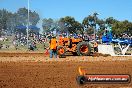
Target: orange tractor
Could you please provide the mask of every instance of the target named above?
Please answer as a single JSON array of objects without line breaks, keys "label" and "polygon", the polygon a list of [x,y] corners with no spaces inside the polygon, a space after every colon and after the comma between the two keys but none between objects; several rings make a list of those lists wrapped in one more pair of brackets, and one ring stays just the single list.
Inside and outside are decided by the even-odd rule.
[{"label": "orange tractor", "polygon": [[58,46],[57,51],[58,55],[61,55],[62,56],[66,54],[66,52],[71,52],[75,55],[76,54],[80,56],[86,56],[91,54],[91,46],[88,41],[85,41],[81,38],[66,38],[68,37],[64,38],[60,37],[58,41]]}]

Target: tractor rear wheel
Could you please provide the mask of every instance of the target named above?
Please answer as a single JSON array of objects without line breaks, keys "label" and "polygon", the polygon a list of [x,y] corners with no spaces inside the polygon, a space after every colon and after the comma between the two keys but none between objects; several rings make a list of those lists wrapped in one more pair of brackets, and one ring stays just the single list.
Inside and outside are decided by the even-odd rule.
[{"label": "tractor rear wheel", "polygon": [[61,56],[65,55],[66,51],[65,47],[61,46],[60,45],[57,49],[57,54]]},{"label": "tractor rear wheel", "polygon": [[81,42],[77,44],[77,50],[76,51],[79,56],[82,56],[80,55],[85,56],[90,55],[91,50],[90,46],[88,42]]}]

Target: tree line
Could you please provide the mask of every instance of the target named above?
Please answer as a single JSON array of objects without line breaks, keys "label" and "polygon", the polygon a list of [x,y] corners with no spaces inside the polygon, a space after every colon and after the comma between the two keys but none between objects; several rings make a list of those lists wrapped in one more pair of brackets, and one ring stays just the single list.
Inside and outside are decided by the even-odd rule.
[{"label": "tree line", "polygon": [[[74,33],[81,34],[86,33],[90,35],[94,33],[94,29],[98,35],[102,35],[102,34],[106,28],[106,25],[111,25],[112,29],[112,33],[117,36],[120,36],[120,34],[125,33],[131,35],[132,35],[132,22],[128,21],[129,20],[120,21],[111,17],[106,18],[105,20],[103,19],[98,18],[98,14],[96,13],[92,14],[94,15],[89,15],[82,19],[82,22],[78,22],[74,17],[69,16],[63,17],[57,20],[55,20],[51,18],[44,18],[42,19],[42,23],[43,33],[46,32],[50,32],[48,33],[55,31],[58,33],[66,32],[74,34]],[[27,26],[28,19],[28,10],[25,8],[19,8],[17,12],[13,13],[4,9],[0,10],[0,36],[1,36],[3,31],[7,31],[13,33],[14,33],[18,30],[16,30],[16,26],[23,25],[23,26]],[[40,20],[41,20],[39,14],[37,12],[29,10],[29,15],[30,13],[29,20],[29,24],[31,25],[35,25],[35,27]],[[23,30],[22,32],[24,32]]]},{"label": "tree line", "polygon": [[[2,35],[2,32],[8,31],[7,32],[15,33],[17,30],[16,31],[16,26],[27,26],[28,22],[28,18],[27,20],[28,16],[27,12],[28,14],[28,9],[24,8],[19,8],[17,12],[14,13],[10,12],[5,9],[0,10],[0,35]],[[29,25],[37,25],[38,21],[39,23],[40,18],[38,13],[34,11],[29,10],[29,15],[30,13],[29,20]],[[26,32],[26,30],[22,30],[21,32]]]}]

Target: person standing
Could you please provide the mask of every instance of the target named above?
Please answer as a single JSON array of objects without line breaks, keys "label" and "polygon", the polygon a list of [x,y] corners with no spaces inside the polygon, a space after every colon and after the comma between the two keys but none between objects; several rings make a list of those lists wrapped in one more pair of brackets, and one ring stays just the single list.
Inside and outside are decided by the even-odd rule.
[{"label": "person standing", "polygon": [[44,49],[46,49],[46,43],[47,41],[45,37],[43,40],[42,39]]},{"label": "person standing", "polygon": [[50,42],[50,58],[53,58],[53,54],[54,55],[56,59],[57,57],[57,41],[55,36],[53,36],[50,41],[49,44]]},{"label": "person standing", "polygon": [[98,44],[96,40],[94,43],[94,52],[98,52]]}]

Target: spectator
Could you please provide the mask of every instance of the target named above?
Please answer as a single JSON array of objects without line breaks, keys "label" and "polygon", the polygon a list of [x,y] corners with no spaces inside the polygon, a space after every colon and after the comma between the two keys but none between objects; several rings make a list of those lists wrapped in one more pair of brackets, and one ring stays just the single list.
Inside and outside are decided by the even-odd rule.
[{"label": "spectator", "polygon": [[33,49],[36,50],[37,50],[36,42],[34,40],[33,45]]},{"label": "spectator", "polygon": [[0,50],[3,46],[4,45],[0,43]]},{"label": "spectator", "polygon": [[34,51],[34,47],[33,42],[29,42],[29,50],[30,50]]},{"label": "spectator", "polygon": [[45,38],[43,39],[42,40],[44,49],[46,49],[46,38]]},{"label": "spectator", "polygon": [[96,40],[94,43],[94,52],[98,52],[98,44]]},{"label": "spectator", "polygon": [[18,49],[18,41],[17,40],[13,40],[13,44],[16,50]]},{"label": "spectator", "polygon": [[88,35],[84,35],[83,37],[84,41],[88,41],[89,43],[89,36]]}]

